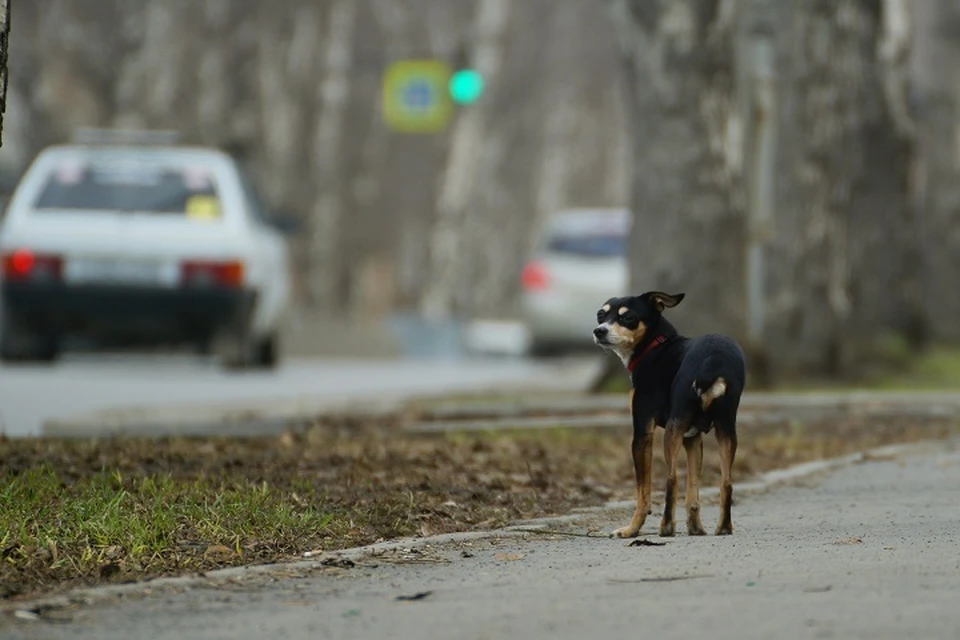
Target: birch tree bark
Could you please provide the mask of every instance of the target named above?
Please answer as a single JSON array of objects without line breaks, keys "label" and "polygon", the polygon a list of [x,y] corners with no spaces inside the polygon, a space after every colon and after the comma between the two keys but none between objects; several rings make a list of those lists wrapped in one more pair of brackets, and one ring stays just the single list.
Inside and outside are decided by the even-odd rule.
[{"label": "birch tree bark", "polygon": [[358,8],[356,0],[332,0],[329,6],[328,25],[324,40],[326,44],[323,59],[323,79],[318,88],[320,111],[314,132],[313,150],[314,172],[317,188],[314,206],[310,215],[310,253],[312,257],[308,275],[310,303],[330,309],[338,306],[336,292],[341,261],[339,254],[343,208],[343,185],[345,178],[341,172],[340,154],[346,109],[349,101],[353,47],[353,36]]},{"label": "birch tree bark", "polygon": [[[475,169],[478,165],[486,129],[483,102],[463,110],[458,118],[451,137],[448,163],[443,178],[437,202],[437,215],[429,243],[430,261],[430,276],[421,303],[421,312],[427,318],[441,318],[449,316],[454,310],[454,300],[461,270],[458,264],[464,241],[462,230],[473,193]],[[502,54],[502,41],[510,13],[510,0],[478,0],[474,39],[470,59],[487,84],[495,84],[500,71]]]},{"label": "birch tree bark", "polygon": [[632,161],[630,206],[635,216],[630,243],[632,290],[656,289],[685,291],[687,298],[673,313],[685,331],[696,333],[719,330],[737,333],[741,329],[743,301],[742,273],[743,205],[739,148],[729,143],[730,133],[737,130],[737,112],[734,96],[733,38],[737,3],[731,0],[678,0],[671,2],[652,2],[645,0],[611,0],[612,18],[622,56]]},{"label": "birch tree bark", "polygon": [[541,126],[541,134],[538,178],[536,182],[536,206],[531,226],[533,230],[539,229],[545,218],[569,203],[567,188],[569,177],[571,155],[574,151],[570,144],[577,115],[575,108],[575,87],[564,70],[565,54],[571,50],[569,43],[577,24],[570,24],[573,11],[558,9],[551,13],[553,39],[544,45],[550,47],[555,60],[559,58],[560,62],[545,79],[545,96]]},{"label": "birch tree bark", "polygon": [[954,0],[930,0],[908,3],[914,18],[915,47],[916,53],[912,60],[911,76],[915,84],[912,94],[913,102],[919,112],[919,133],[918,206],[922,214],[921,234],[924,302],[930,333],[933,337],[956,342],[960,340],[960,295],[956,295],[956,274],[960,272],[960,88],[956,71],[960,66],[960,4]]},{"label": "birch tree bark", "polygon": [[816,308],[804,310],[805,344],[819,345],[819,369],[832,375],[849,372],[875,335],[883,331],[918,332],[920,323],[917,292],[916,223],[910,187],[914,130],[900,79],[907,42],[906,16],[897,3],[877,0],[814,0],[800,3],[796,23],[802,48],[796,75],[800,130],[805,134],[796,174],[805,199],[806,251],[802,266],[808,299],[820,302]]},{"label": "birch tree bark", "polygon": [[10,0],[0,0],[0,146],[2,146],[3,118],[6,111],[7,92],[8,82],[8,51],[10,28]]},{"label": "birch tree bark", "polygon": [[632,207],[637,217],[632,239],[634,287],[685,290],[689,296],[674,314],[686,332],[720,330],[743,336],[743,149],[743,127],[732,104],[738,86],[737,45],[758,12],[767,12],[774,26],[779,83],[784,89],[777,126],[782,158],[778,160],[773,244],[766,281],[773,294],[768,311],[772,362],[783,366],[811,367],[821,373],[846,373],[882,332],[894,330],[919,340],[925,330],[921,306],[918,219],[912,191],[916,128],[908,101],[910,88],[906,71],[910,48],[909,5],[901,0],[681,0],[657,3],[639,0],[611,0],[627,80],[634,158]]}]

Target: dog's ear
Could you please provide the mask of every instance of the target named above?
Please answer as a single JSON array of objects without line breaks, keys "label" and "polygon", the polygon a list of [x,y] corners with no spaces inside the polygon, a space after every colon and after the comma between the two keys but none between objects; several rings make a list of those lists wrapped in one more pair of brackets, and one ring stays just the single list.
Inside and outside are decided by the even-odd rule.
[{"label": "dog's ear", "polygon": [[656,291],[646,293],[641,296],[655,305],[657,309],[661,312],[666,308],[673,308],[681,302],[685,296],[685,293],[672,294]]}]

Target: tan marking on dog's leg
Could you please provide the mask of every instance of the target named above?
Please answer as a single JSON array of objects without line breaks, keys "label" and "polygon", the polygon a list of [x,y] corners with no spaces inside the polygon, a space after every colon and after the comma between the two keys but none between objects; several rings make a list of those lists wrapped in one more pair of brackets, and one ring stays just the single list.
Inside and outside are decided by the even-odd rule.
[{"label": "tan marking on dog's leg", "polygon": [[686,471],[686,494],[687,530],[689,535],[707,535],[703,527],[700,516],[699,490],[702,471],[703,447],[702,435],[698,434],[694,437],[683,440],[686,453],[687,466]]},{"label": "tan marking on dog's leg", "polygon": [[720,499],[720,513],[715,535],[727,535],[732,534],[733,530],[731,510],[732,504],[732,468],[735,458],[737,447],[737,436],[724,431],[723,428],[716,428],[716,434],[721,462]]},{"label": "tan marking on dog's leg", "polygon": [[645,522],[649,510],[652,480],[652,453],[654,429],[654,424],[651,420],[647,427],[647,432],[645,436],[634,440],[631,446],[635,472],[636,490],[636,505],[634,513],[629,524],[614,531],[610,536],[622,538],[631,538],[637,535]]},{"label": "tan marking on dog's leg", "polygon": [[679,453],[683,440],[683,434],[687,426],[674,420],[669,420],[666,425],[663,444],[664,458],[667,464],[667,471],[664,512],[659,531],[659,535],[665,537],[673,536],[675,532],[674,512],[676,499],[677,467]]}]

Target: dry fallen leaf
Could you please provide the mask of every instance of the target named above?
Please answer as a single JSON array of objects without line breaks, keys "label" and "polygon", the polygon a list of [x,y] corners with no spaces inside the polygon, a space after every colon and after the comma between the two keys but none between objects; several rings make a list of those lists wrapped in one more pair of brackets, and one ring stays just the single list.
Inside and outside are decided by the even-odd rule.
[{"label": "dry fallen leaf", "polygon": [[636,539],[632,541],[626,546],[632,547],[647,546],[664,546],[667,544],[664,542],[657,542],[646,539]]},{"label": "dry fallen leaf", "polygon": [[214,545],[206,547],[205,556],[223,559],[233,557],[236,553],[231,549],[223,545]]},{"label": "dry fallen leaf", "polygon": [[846,537],[848,538],[843,538],[836,541],[832,544],[843,545],[848,545],[859,544],[863,542],[862,538],[856,537]]}]

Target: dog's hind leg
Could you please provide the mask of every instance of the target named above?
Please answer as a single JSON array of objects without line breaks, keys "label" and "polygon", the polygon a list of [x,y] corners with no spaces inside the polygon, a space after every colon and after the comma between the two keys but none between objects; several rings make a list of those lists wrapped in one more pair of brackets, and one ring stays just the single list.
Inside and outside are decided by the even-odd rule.
[{"label": "dog's hind leg", "polygon": [[698,432],[693,438],[684,438],[683,443],[686,453],[687,468],[686,473],[686,495],[687,529],[689,535],[707,535],[703,527],[700,516],[700,506],[699,499],[700,479],[702,474],[703,444],[702,435]]},{"label": "dog's hind leg", "polygon": [[679,451],[683,442],[683,435],[688,426],[687,422],[672,418],[666,422],[664,438],[664,457],[667,464],[667,471],[664,512],[659,530],[659,535],[665,537],[673,536],[675,532],[675,525],[674,516],[677,488],[677,466],[679,455]]},{"label": "dog's hind leg", "polygon": [[731,511],[732,503],[732,468],[734,463],[737,447],[737,438],[735,421],[721,423],[716,421],[715,427],[721,463],[720,498],[720,513],[715,535],[731,535],[733,530]]}]

